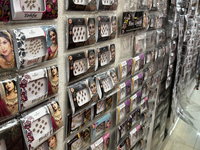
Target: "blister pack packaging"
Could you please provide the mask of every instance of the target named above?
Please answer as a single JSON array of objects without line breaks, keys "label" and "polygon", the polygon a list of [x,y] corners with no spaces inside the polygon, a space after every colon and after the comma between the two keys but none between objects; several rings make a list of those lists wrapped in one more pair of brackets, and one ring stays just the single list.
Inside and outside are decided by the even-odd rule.
[{"label": "blister pack packaging", "polygon": [[133,129],[134,130],[131,130],[129,135],[130,141],[130,146],[133,147],[134,147],[134,146],[138,140],[140,136],[140,125],[138,125],[139,126],[135,126],[137,127]]},{"label": "blister pack packaging", "polygon": [[127,132],[127,121],[129,120],[127,120],[125,121],[118,126],[116,133],[117,135],[116,134],[117,138],[117,143],[124,137]]},{"label": "blister pack packaging", "polygon": [[69,18],[67,19],[66,28],[66,49],[71,49],[86,46],[91,45],[96,43],[95,33],[95,29],[96,23],[95,18]]},{"label": "blister pack packaging", "polygon": [[135,38],[135,54],[138,54],[146,51],[146,35],[144,34],[140,34],[142,35],[137,35]]},{"label": "blister pack packaging", "polygon": [[146,32],[146,50],[153,50],[151,49],[155,48],[156,42],[156,31],[154,30],[155,31],[150,31]]},{"label": "blister pack packaging", "polygon": [[137,75],[133,77],[132,80],[132,91],[134,91],[138,90],[139,86],[139,79],[138,75]]},{"label": "blister pack packaging", "polygon": [[110,92],[114,91],[112,90],[115,89],[118,84],[117,74],[116,73],[114,68],[111,69],[105,72],[98,74],[95,76],[96,80],[97,89],[99,96],[100,99],[106,95]]},{"label": "blister pack packaging", "polygon": [[84,148],[89,142],[90,144],[91,139],[90,138],[91,134],[90,131],[90,127],[88,127],[86,128],[76,135],[71,139],[67,142],[66,146],[67,150],[73,150],[78,149],[76,150]]},{"label": "blister pack packaging", "polygon": [[111,96],[107,97],[106,97],[103,99],[97,102],[97,103],[94,107],[94,117],[96,117],[103,114],[104,113],[110,110],[111,110],[113,101],[113,97],[114,95]]},{"label": "blister pack packaging", "polygon": [[98,10],[103,10],[101,11],[108,10],[112,10],[110,11],[117,10],[118,4],[118,0],[98,0],[98,6],[97,4]]},{"label": "blister pack packaging", "polygon": [[134,74],[135,70],[135,59],[131,59],[133,58],[129,59],[120,63],[119,62],[118,69],[118,74],[119,82],[123,79],[130,76]]},{"label": "blister pack packaging", "polygon": [[37,20],[56,19],[58,16],[58,1],[53,1],[51,2],[43,0],[35,0],[31,1],[25,0],[20,0],[18,1],[10,1],[11,7],[11,14],[12,20]]},{"label": "blister pack packaging", "polygon": [[116,124],[117,124],[123,120],[124,120],[126,115],[130,112],[131,102],[131,100],[129,99],[127,100],[123,103],[117,107],[116,112]]},{"label": "blister pack packaging", "polygon": [[97,48],[98,60],[97,58],[98,62],[98,69],[99,69],[108,65],[115,62],[115,50],[116,52],[115,48],[115,44],[109,44],[111,45]]},{"label": "blister pack packaging", "polygon": [[143,68],[145,64],[145,56],[146,55],[143,54],[139,55],[140,59],[140,65],[139,70],[143,69]]},{"label": "blister pack packaging", "polygon": [[140,61],[141,63],[140,58],[141,57],[137,56],[133,58],[135,61],[135,73],[139,71],[140,69]]},{"label": "blister pack packaging", "polygon": [[94,116],[93,113],[94,115],[94,110],[93,106],[89,108],[87,108],[85,109],[80,112],[76,113],[78,114],[71,115],[73,114],[68,115],[67,120],[67,135],[73,134],[75,132],[86,126],[88,122],[89,123],[92,119],[93,121]]},{"label": "blister pack packaging", "polygon": [[133,84],[132,86],[132,80],[130,79],[131,80],[127,80],[127,81],[120,84],[119,86],[119,90],[117,94],[117,101],[118,99],[117,103],[121,103],[119,102],[121,101],[126,97],[130,95],[133,91],[133,86],[132,88]]},{"label": "blister pack packaging", "polygon": [[68,94],[72,110],[73,114],[82,108],[87,104],[94,101],[98,100],[99,96],[98,92],[97,92],[100,87],[97,87],[100,85],[96,84],[94,77],[90,77],[84,80],[74,84],[68,87]]},{"label": "blister pack packaging", "polygon": [[0,21],[8,22],[9,20],[11,11],[10,6],[10,1],[6,0],[3,0],[0,2],[1,12],[5,12],[3,13],[2,14],[0,18]]},{"label": "blister pack packaging", "polygon": [[97,8],[97,0],[66,0],[66,10],[73,11],[95,11]]},{"label": "blister pack packaging", "polygon": [[[9,71],[14,70],[16,66],[15,55],[13,40],[13,39],[9,31],[5,30],[1,30],[0,33],[1,42],[0,55],[0,72]],[[5,4],[10,2],[6,1],[8,2],[5,2]]]},{"label": "blister pack packaging", "polygon": [[0,131],[1,135],[0,133],[0,144],[1,142],[0,148],[5,150],[8,149],[6,150],[17,149],[24,149],[25,147],[24,148],[23,137],[21,127],[19,121],[15,119],[14,119],[12,120],[11,120],[5,123],[0,126]]},{"label": "blister pack packaging", "polygon": [[19,90],[18,89],[18,82],[17,77],[12,76],[8,75],[7,77],[1,77],[0,80],[0,96],[1,100],[0,101],[0,121],[7,119],[11,117],[13,117],[17,115],[19,111],[19,107],[20,105],[18,97]]},{"label": "blister pack packaging", "polygon": [[110,140],[111,136],[110,138],[110,133],[108,133],[102,137],[93,144],[90,146],[90,150],[108,150],[110,146]]},{"label": "blister pack packaging", "polygon": [[104,133],[106,133],[111,127],[111,114],[109,113],[97,121],[93,124],[92,125],[92,129],[91,140],[92,142],[96,140],[98,137]]},{"label": "blister pack packaging", "polygon": [[47,106],[43,106],[33,112],[24,114],[24,117],[19,121],[21,121],[22,129],[27,149],[33,149],[37,147],[45,141],[53,132],[53,128],[52,124],[50,111],[48,110]]},{"label": "blister pack packaging", "polygon": [[122,21],[121,30],[121,34],[124,34],[135,31],[136,30],[143,29],[143,14],[145,13],[141,12],[123,12]]},{"label": "blister pack packaging", "polygon": [[81,52],[74,54],[68,56],[66,61],[67,69],[67,77],[68,81],[71,81],[80,77],[90,72],[96,71],[98,67],[98,63],[97,54],[96,50],[92,49],[90,50],[89,50]]},{"label": "blister pack packaging", "polygon": [[114,39],[116,35],[117,25],[117,20],[116,16],[98,16],[96,20],[97,23],[96,28],[96,41],[99,42],[110,40]]},{"label": "blister pack packaging", "polygon": [[144,75],[143,80],[145,81],[149,78],[150,74],[150,71],[148,67],[144,69],[143,74]]},{"label": "blister pack packaging", "polygon": [[33,66],[42,62],[51,60],[56,58],[58,54],[58,48],[57,33],[56,28],[53,24],[52,26],[48,26],[34,27],[30,28],[13,30],[15,36],[15,40],[14,42],[15,44],[16,60],[17,65],[18,69],[22,69]]},{"label": "blister pack packaging", "polygon": [[118,149],[123,150],[130,150],[131,146],[130,143],[130,139],[128,135],[117,147],[116,149],[120,150]]},{"label": "blister pack packaging", "polygon": [[29,72],[19,76],[20,97],[21,105],[21,110],[24,110],[34,106],[34,105],[39,103],[45,100],[46,97],[47,99],[48,91],[48,81],[47,72],[46,68],[44,69],[40,69],[35,71]]}]

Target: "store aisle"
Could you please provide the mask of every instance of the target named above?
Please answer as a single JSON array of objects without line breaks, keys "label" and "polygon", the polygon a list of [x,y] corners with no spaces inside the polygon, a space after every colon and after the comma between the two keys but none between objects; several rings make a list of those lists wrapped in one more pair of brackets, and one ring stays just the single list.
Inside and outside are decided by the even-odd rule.
[{"label": "store aisle", "polygon": [[199,102],[200,96],[200,91],[196,91],[196,89],[192,94],[190,98],[190,100],[193,105],[192,105],[188,106],[187,111],[189,111],[195,120],[193,120],[193,124],[194,123],[196,127],[199,126],[199,132],[180,119],[179,120],[167,143],[164,149],[165,150],[200,150],[200,110],[196,107],[194,105],[195,104],[200,106],[200,100]]}]

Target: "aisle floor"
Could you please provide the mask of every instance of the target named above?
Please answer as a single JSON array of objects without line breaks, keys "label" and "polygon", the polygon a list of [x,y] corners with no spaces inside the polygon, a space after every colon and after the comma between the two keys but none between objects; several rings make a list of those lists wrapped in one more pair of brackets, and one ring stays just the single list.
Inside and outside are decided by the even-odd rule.
[{"label": "aisle floor", "polygon": [[[196,125],[194,126],[199,126],[199,131],[198,131],[190,126],[186,123],[180,119],[179,119],[177,124],[174,129],[174,130],[169,138],[165,147],[164,150],[200,150],[200,110],[197,109],[191,106],[186,109],[190,112],[195,119],[194,124]],[[194,91],[190,99],[191,101],[197,103],[200,107],[200,90],[198,91]]]}]

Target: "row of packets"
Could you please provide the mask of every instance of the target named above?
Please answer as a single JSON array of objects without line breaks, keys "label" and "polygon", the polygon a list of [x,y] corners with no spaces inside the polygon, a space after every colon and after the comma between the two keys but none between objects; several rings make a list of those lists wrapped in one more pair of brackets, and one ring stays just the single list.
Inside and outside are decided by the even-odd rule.
[{"label": "row of packets", "polygon": [[54,95],[58,93],[59,76],[58,75],[58,67],[55,65],[50,67],[36,70],[37,71],[33,71],[20,75],[16,76],[8,75],[5,77],[1,77],[0,84],[0,93],[1,97],[0,106],[0,120],[8,119],[8,117],[11,117],[16,115],[21,111],[23,111],[40,103],[47,99],[49,97]]}]

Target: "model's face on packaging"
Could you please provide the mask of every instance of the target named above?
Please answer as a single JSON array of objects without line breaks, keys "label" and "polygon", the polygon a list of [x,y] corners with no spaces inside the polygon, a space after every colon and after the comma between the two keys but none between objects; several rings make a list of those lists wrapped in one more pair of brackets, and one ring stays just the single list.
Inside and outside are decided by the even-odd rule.
[{"label": "model's face on packaging", "polygon": [[90,36],[94,36],[95,32],[95,24],[91,23],[89,25],[89,30]]},{"label": "model's face on packaging", "polygon": [[7,56],[12,53],[12,48],[10,43],[6,38],[2,37],[0,37],[0,54],[4,55],[2,56]]},{"label": "model's face on packaging", "polygon": [[94,66],[95,64],[95,54],[94,56],[93,54],[89,56],[89,60],[90,66]]},{"label": "model's face on packaging", "polygon": [[9,79],[6,83],[6,86],[5,86],[8,92],[9,90],[9,92],[12,91],[14,88],[14,83],[10,80]]},{"label": "model's face on packaging", "polygon": [[116,32],[116,20],[112,21],[112,31],[115,32]]},{"label": "model's face on packaging", "polygon": [[49,138],[48,141],[49,147],[52,148],[56,147],[56,138],[57,137],[53,136]]},{"label": "model's face on packaging", "polygon": [[57,69],[54,65],[52,68],[52,73],[53,75],[57,75]]},{"label": "model's face on packaging", "polygon": [[55,101],[53,104],[54,111],[55,110],[59,109],[58,108],[58,105]]},{"label": "model's face on packaging", "polygon": [[57,36],[55,32],[51,31],[50,30],[50,35],[49,35],[51,40],[53,44],[56,44],[57,42]]},{"label": "model's face on packaging", "polygon": [[97,89],[96,84],[94,81],[90,86],[90,88],[93,94],[96,94],[97,93]]}]

